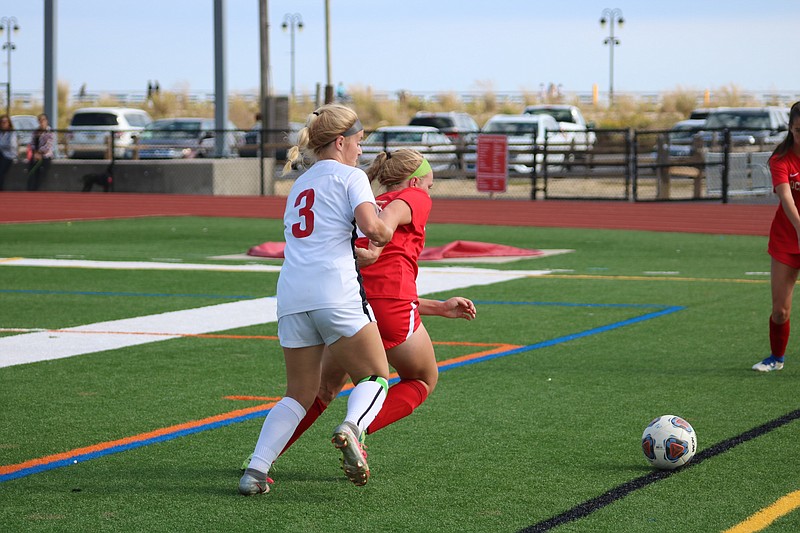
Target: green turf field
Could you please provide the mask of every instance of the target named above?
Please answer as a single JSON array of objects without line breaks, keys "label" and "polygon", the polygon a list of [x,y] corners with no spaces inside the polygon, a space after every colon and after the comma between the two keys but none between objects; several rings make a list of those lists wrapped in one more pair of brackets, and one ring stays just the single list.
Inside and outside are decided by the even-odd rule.
[{"label": "green turf field", "polygon": [[[345,399],[338,399],[303,438],[276,463],[272,493],[247,499],[237,494],[240,463],[252,450],[270,401],[285,392],[282,357],[273,322],[0,368],[0,528],[4,531],[246,531],[325,532],[333,531],[474,532],[554,531],[575,532],[717,532],[731,528],[800,488],[797,343],[791,339],[785,370],[762,376],[749,367],[768,354],[767,324],[770,306],[766,238],[624,231],[428,225],[428,246],[463,239],[542,249],[573,249],[572,253],[499,264],[458,264],[507,271],[552,270],[549,274],[437,293],[433,297],[465,296],[477,302],[478,318],[472,322],[424,318],[444,367],[436,391],[413,415],[367,438],[372,478],[366,487],[351,486],[340,470],[329,433],[344,415]],[[0,260],[0,365],[4,341],[32,330],[53,330],[245,301],[274,296],[277,273],[199,270],[27,267]],[[250,246],[282,239],[281,221],[186,217],[64,223],[0,225],[0,257],[104,261],[151,261],[163,263],[279,265],[279,261],[210,259],[216,256],[245,253]],[[654,472],[644,460],[639,441],[647,422],[663,413],[682,416],[695,427],[700,448],[694,462],[669,476]],[[797,494],[765,531],[800,531]],[[167,335],[173,325],[166,317],[159,325]]]}]

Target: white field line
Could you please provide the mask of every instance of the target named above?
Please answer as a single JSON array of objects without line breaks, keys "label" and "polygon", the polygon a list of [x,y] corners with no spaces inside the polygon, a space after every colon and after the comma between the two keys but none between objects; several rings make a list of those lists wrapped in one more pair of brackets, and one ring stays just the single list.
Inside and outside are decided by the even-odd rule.
[{"label": "white field line", "polygon": [[[183,335],[204,334],[277,321],[275,297],[266,297],[185,310],[84,325],[56,331],[38,331],[0,338],[0,367],[64,358],[85,354],[117,349],[175,338]],[[480,285],[486,285],[525,277],[549,274],[547,270],[525,271],[503,271],[487,269],[452,267],[444,268],[421,267],[418,281],[419,295]],[[278,271],[281,267],[272,265],[221,265],[34,259],[14,258],[6,259],[0,258],[0,266],[26,266],[117,269],[211,270],[240,271]]]},{"label": "white field line", "polygon": [[42,259],[20,258],[0,258],[0,266],[50,267],[71,268],[114,269],[139,270],[195,270],[218,271],[255,272],[280,272],[280,265],[253,264],[239,265],[211,264],[197,264],[162,262],[152,262],[138,261],[134,262],[120,261],[98,261],[67,259]]}]

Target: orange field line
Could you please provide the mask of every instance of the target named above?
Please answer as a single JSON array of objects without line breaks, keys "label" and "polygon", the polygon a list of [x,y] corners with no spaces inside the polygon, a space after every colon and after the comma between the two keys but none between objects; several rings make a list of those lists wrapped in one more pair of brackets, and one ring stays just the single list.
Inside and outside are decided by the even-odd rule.
[{"label": "orange field line", "polygon": [[0,475],[12,473],[23,469],[68,459],[86,454],[100,452],[112,448],[150,439],[211,423],[223,421],[239,416],[245,415],[274,406],[275,402],[264,404],[216,415],[202,419],[166,427],[124,438],[92,445],[15,464],[9,465],[0,465]]},{"label": "orange field line", "polygon": [[[484,356],[515,349],[523,347],[522,345],[502,344],[494,344],[495,348],[458,357],[436,363],[439,367],[467,361],[479,358]],[[484,344],[488,346],[492,344]]]},{"label": "orange field line", "polygon": [[[17,332],[21,333],[30,332],[63,333],[86,334],[125,335],[143,335],[177,337],[206,338],[221,339],[244,340],[278,340],[278,337],[273,335],[245,335],[223,334],[199,334],[160,332],[112,331],[86,330],[60,329],[14,328],[0,328],[0,332]],[[479,343],[460,341],[431,341],[435,345],[470,346],[502,346],[498,343]]]},{"label": "orange field line", "polygon": [[232,395],[228,396],[224,396],[223,399],[233,400],[252,401],[258,401],[275,402],[279,401],[282,397],[266,397],[258,396],[236,395]]},{"label": "orange field line", "polygon": [[[252,407],[236,410],[205,418],[154,430],[125,438],[100,443],[38,458],[11,465],[0,465],[0,475],[5,475],[29,468],[65,460],[91,453],[101,452],[116,447],[143,441],[209,424],[228,420],[266,409],[271,409],[281,397],[241,396],[226,396],[225,399],[265,402]],[[501,343],[478,343],[441,341],[433,344],[473,346],[493,346],[494,348],[438,362],[439,367],[478,358],[484,356],[520,347],[520,346]],[[230,336],[234,338],[263,338],[259,336]],[[343,388],[343,392],[353,388],[352,382]],[[390,380],[399,376],[395,373],[391,373]]]}]

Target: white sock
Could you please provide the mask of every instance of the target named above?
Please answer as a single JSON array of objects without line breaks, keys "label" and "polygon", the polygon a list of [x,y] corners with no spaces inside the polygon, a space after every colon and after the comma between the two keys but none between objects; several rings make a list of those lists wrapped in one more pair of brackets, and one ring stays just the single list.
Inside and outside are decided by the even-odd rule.
[{"label": "white sock", "polygon": [[267,474],[272,464],[284,447],[305,415],[306,411],[297,401],[290,397],[284,397],[270,410],[264,422],[251,460],[248,467]]},{"label": "white sock", "polygon": [[376,381],[363,381],[354,388],[349,397],[347,407],[347,414],[345,418],[345,422],[350,422],[358,426],[360,432],[365,431],[375,418],[379,412],[383,404],[386,397],[386,391],[382,385]]}]

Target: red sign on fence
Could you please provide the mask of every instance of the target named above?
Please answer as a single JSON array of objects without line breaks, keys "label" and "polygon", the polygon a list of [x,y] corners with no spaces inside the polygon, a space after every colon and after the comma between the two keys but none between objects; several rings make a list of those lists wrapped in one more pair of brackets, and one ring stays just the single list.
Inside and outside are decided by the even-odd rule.
[{"label": "red sign on fence", "polygon": [[477,147],[476,184],[478,192],[505,192],[507,188],[508,172],[508,144],[506,135],[494,135],[482,134],[478,136]]}]

